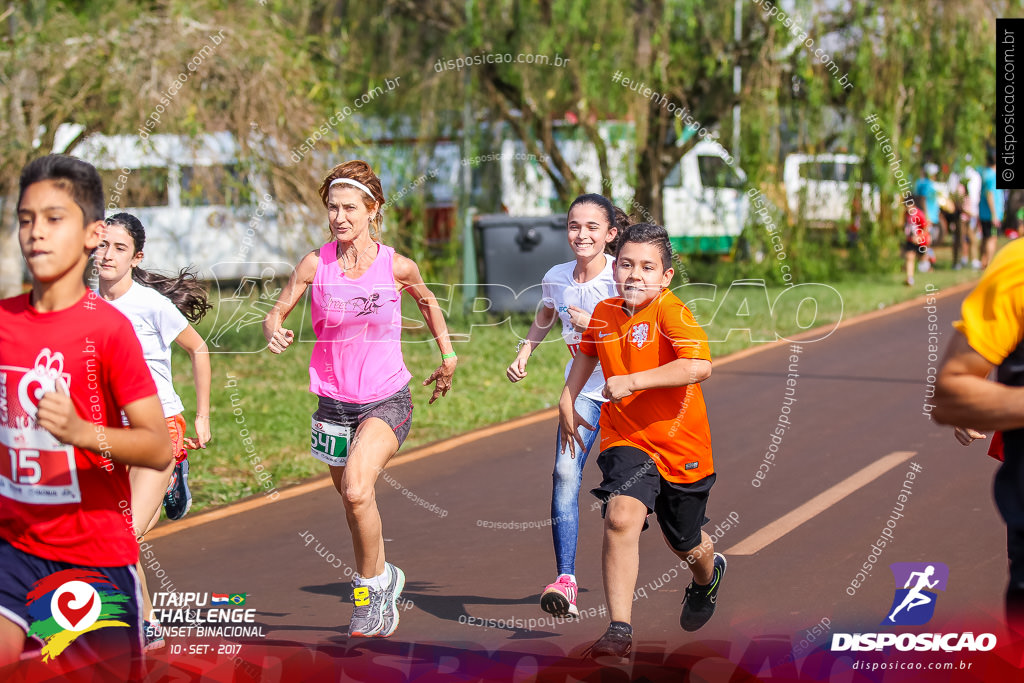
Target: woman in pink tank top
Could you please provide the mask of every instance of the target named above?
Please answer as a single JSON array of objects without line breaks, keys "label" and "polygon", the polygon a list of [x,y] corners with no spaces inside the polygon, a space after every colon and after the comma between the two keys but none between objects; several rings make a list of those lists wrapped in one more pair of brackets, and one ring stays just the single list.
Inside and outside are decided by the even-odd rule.
[{"label": "woman in pink tank top", "polygon": [[320,186],[320,195],[328,213],[331,240],[303,257],[262,326],[271,352],[280,354],[293,342],[294,332],[280,326],[310,286],[313,328],[317,338],[310,362],[310,391],[318,396],[318,407],[311,424],[311,454],[329,465],[333,481],[342,498],[354,549],[357,575],[353,577],[354,612],[349,627],[349,636],[390,636],[399,622],[398,597],[405,583],[404,572],[385,560],[381,522],[373,490],[377,477],[399,448],[411,429],[412,403],[408,386],[411,375],[404,363],[401,346],[401,292],[413,295],[441,351],[441,364],[422,384],[436,383],[429,404],[449,391],[457,361],[440,307],[421,277],[416,263],[380,243],[381,210],[385,202],[380,180],[365,161],[350,161],[333,168]]}]

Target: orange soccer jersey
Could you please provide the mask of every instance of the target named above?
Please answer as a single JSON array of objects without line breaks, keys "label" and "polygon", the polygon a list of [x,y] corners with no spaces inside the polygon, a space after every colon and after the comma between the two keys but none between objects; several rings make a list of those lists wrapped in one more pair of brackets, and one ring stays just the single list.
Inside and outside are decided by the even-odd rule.
[{"label": "orange soccer jersey", "polygon": [[[638,447],[651,457],[666,480],[678,483],[692,483],[714,473],[710,432],[705,403],[700,384],[649,389],[636,392],[616,403],[604,403],[601,414],[601,450],[620,445]],[[598,357],[606,378],[653,369],[682,358],[711,360],[706,336],[687,307],[670,291],[666,290],[633,317],[624,312],[622,297],[609,298],[598,303],[580,345],[580,352]]]}]

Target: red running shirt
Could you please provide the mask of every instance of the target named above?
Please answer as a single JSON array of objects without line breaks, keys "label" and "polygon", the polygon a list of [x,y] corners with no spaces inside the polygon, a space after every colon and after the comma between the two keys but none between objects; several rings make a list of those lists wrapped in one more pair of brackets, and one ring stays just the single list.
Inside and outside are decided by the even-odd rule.
[{"label": "red running shirt", "polygon": [[157,393],[131,323],[117,310],[90,291],[71,307],[55,312],[39,312],[31,306],[29,293],[0,301],[0,538],[36,557],[88,566],[126,566],[138,561],[138,546],[131,528],[131,495],[126,467],[98,454],[62,444],[35,422],[36,406],[41,395],[63,381],[80,418],[97,425],[121,428],[121,407]]}]

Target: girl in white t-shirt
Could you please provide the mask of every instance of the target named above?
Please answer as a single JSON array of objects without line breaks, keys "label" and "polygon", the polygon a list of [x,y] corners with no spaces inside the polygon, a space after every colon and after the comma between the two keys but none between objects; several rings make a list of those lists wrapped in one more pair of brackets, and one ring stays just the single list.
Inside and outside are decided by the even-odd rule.
[{"label": "girl in white t-shirt", "polygon": [[[118,213],[106,219],[105,235],[94,253],[99,279],[99,294],[127,317],[132,323],[140,342],[144,357],[154,379],[163,408],[175,459],[173,465],[162,471],[133,467],[130,472],[132,499],[131,505],[134,530],[141,544],[145,534],[157,523],[162,500],[169,519],[176,520],[184,517],[191,505],[191,494],[187,486],[188,464],[185,448],[203,448],[211,438],[209,422],[211,371],[206,343],[190,323],[198,322],[212,306],[208,303],[206,291],[189,268],[184,269],[173,277],[147,272],[140,267],[145,239],[144,227],[137,217],[127,213]],[[173,387],[171,371],[171,342],[177,342],[191,356],[196,396],[195,439],[187,437],[182,404]],[[152,609],[140,560],[137,569],[143,584],[144,614],[148,617]],[[147,649],[162,643],[147,623]]]},{"label": "girl in white t-shirt", "polygon": [[[576,198],[570,206],[567,219],[568,243],[576,255],[576,260],[553,266],[542,279],[542,304],[526,338],[520,344],[516,357],[507,370],[509,380],[516,383],[525,377],[528,360],[534,349],[542,342],[557,318],[562,321],[562,335],[571,356],[575,356],[584,330],[597,303],[617,294],[612,267],[615,258],[604,252],[617,235],[616,209],[608,198],[597,194],[585,194]],[[598,432],[604,380],[599,364],[576,401],[575,408],[592,429],[581,426],[579,432],[584,445],[578,458],[569,449],[560,449],[560,434],[556,434],[556,450],[551,511],[553,539],[558,576],[555,582],[548,585],[541,595],[541,608],[556,616],[579,616],[576,600],[578,588],[574,572],[579,520],[578,497],[586,458]],[[571,358],[565,370],[567,378],[572,362]]]}]

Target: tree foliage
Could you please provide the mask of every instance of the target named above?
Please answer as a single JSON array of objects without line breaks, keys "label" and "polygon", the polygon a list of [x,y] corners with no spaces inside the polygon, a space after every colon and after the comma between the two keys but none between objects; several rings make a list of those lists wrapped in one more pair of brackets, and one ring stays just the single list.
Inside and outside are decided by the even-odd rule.
[{"label": "tree foliage", "polygon": [[[899,221],[893,201],[899,182],[863,118],[874,114],[898,153],[904,173],[913,175],[924,159],[953,164],[968,152],[978,161],[993,138],[995,17],[1020,12],[1022,0],[928,0],[789,3],[790,23],[783,23],[770,0],[743,2],[740,38],[734,38],[734,4],[698,0],[459,0],[348,2],[343,0],[154,1],[144,3],[30,0],[8,6],[0,47],[0,220],[0,294],[18,288],[21,270],[13,230],[18,171],[28,160],[50,149],[59,123],[80,123],[83,135],[94,132],[137,134],[158,107],[163,108],[155,132],[192,134],[230,130],[242,146],[245,160],[265,172],[280,203],[320,204],[313,190],[333,157],[385,139],[415,146],[415,158],[428,158],[439,139],[486,146],[502,135],[520,139],[551,179],[560,200],[567,204],[585,185],[558,142],[566,137],[589,141],[596,149],[603,184],[610,185],[612,164],[601,122],[624,122],[634,130],[630,175],[637,204],[662,220],[661,186],[670,169],[699,138],[687,126],[692,121],[731,148],[733,106],[741,105],[740,161],[752,184],[781,204],[781,163],[786,153],[850,150],[868,159],[867,178],[880,186],[884,200],[880,220],[865,222],[857,264],[877,268],[890,246]],[[567,60],[560,65],[481,60],[460,70],[436,67],[446,60],[505,55],[540,55]],[[401,87],[366,104],[357,114],[327,125],[332,115],[358,97],[399,76]],[[414,251],[423,240],[422,197],[398,216]],[[789,238],[809,261],[838,264],[831,244],[817,250],[803,240],[799,220]],[[223,40],[192,72],[186,67],[216,34]],[[315,151],[295,163],[290,153],[315,135]],[[172,98],[167,89],[182,71],[190,76]],[[833,57],[832,72],[804,38]],[[742,91],[733,94],[733,69],[742,68]],[[834,68],[848,75],[852,88],[840,84]],[[753,228],[747,238],[756,248],[761,237]],[[622,77],[639,86],[623,88]]]}]

